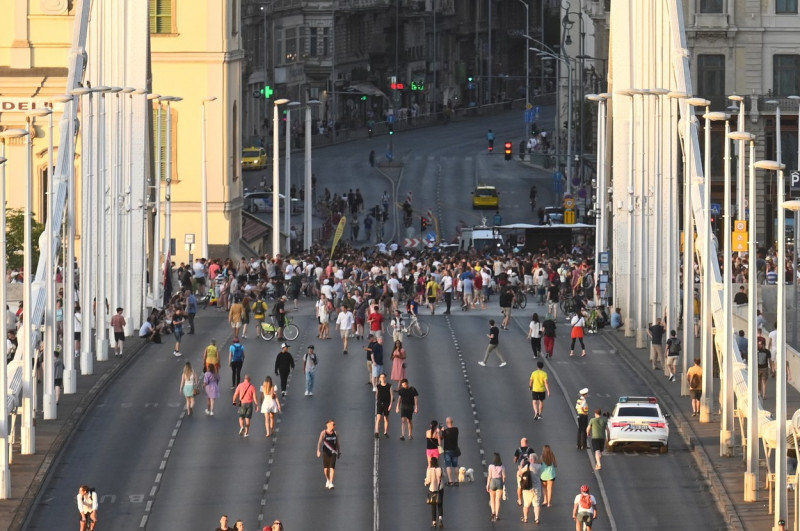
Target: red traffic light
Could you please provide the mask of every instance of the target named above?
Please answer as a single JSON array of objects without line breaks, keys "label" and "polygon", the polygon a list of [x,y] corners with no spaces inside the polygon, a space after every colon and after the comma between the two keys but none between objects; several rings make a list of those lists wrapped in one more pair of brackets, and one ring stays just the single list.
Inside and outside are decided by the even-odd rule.
[{"label": "red traffic light", "polygon": [[389,87],[393,90],[404,90],[404,83],[391,83]]},{"label": "red traffic light", "polygon": [[505,142],[504,144],[505,152],[507,153],[511,153],[512,151],[512,142]]},{"label": "red traffic light", "polygon": [[507,140],[504,144],[504,148],[505,160],[508,160],[507,161],[512,159],[513,150],[512,146],[512,142],[508,141]]}]

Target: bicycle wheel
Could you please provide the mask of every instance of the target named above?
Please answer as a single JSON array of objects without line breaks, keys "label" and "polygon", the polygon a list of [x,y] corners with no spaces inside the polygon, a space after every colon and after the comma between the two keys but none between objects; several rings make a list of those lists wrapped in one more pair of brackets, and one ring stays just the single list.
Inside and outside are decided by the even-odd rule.
[{"label": "bicycle wheel", "polygon": [[516,294],[516,295],[519,308],[522,309],[526,308],[527,304],[527,297],[524,292],[520,291]]},{"label": "bicycle wheel", "polygon": [[284,329],[284,336],[287,340],[292,341],[296,339],[299,335],[299,330],[297,326],[293,324],[287,324]]},{"label": "bicycle wheel", "polygon": [[268,341],[272,340],[275,336],[275,331],[274,327],[270,326],[266,327],[262,324],[259,328],[259,337],[263,340]]},{"label": "bicycle wheel", "polygon": [[418,321],[411,328],[411,333],[416,337],[423,338],[427,336],[430,330],[428,324],[424,322]]}]

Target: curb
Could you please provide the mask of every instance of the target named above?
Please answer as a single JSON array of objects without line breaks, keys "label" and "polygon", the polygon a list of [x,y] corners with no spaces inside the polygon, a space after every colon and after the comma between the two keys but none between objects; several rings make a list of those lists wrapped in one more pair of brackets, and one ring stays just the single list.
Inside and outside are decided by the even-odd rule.
[{"label": "curb", "polygon": [[745,531],[745,527],[736,509],[737,505],[733,503],[704,446],[694,444],[699,437],[681,409],[670,393],[665,391],[662,381],[652,377],[651,371],[647,371],[644,363],[637,357],[612,333],[598,333],[615,353],[621,354],[621,359],[644,381],[654,390],[659,389],[657,394],[659,401],[666,405],[665,409],[670,415],[676,428],[682,439],[687,446],[698,468],[705,478],[714,497],[714,501],[721,516],[725,520],[729,530],[736,531]]},{"label": "curb", "polygon": [[83,420],[85,412],[89,409],[99,395],[132,361],[148,344],[142,342],[139,346],[132,348],[129,355],[124,356],[121,362],[103,374],[98,380],[83,396],[77,406],[72,411],[48,450],[44,455],[44,458],[22,498],[9,527],[9,531],[21,531],[28,522],[31,508],[41,498],[43,486],[47,483],[53,467],[58,461],[66,445],[71,439],[72,435]]}]

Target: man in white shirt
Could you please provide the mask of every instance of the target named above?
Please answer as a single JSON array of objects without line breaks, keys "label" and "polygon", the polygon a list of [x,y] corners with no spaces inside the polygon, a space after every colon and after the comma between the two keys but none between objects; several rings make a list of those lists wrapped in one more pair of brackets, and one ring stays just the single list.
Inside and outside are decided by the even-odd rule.
[{"label": "man in white shirt", "polygon": [[349,336],[352,330],[354,322],[354,317],[352,312],[343,304],[340,307],[340,312],[337,317],[336,325],[340,332],[343,343],[343,353],[344,355],[348,354],[348,344]]},{"label": "man in white shirt", "polygon": [[442,293],[444,294],[444,298],[446,306],[445,314],[450,314],[453,292],[453,280],[449,270],[445,270],[444,276],[442,277],[441,284]]}]

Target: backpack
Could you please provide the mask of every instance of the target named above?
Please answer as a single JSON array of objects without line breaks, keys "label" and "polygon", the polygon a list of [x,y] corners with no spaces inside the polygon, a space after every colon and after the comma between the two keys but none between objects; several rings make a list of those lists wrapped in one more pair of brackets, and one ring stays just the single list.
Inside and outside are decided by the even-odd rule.
[{"label": "backpack", "polygon": [[243,361],[244,355],[244,349],[242,345],[237,343],[233,345],[232,362],[239,362]]},{"label": "backpack", "polygon": [[580,507],[581,509],[590,510],[592,509],[591,496],[591,495],[582,493],[580,499]]},{"label": "backpack", "polygon": [[671,338],[671,341],[669,350],[670,354],[674,355],[678,355],[681,351],[682,349],[682,345],[680,339],[676,337],[677,338]]},{"label": "backpack", "polygon": [[699,374],[695,373],[691,376],[690,381],[690,388],[695,389],[696,389],[700,388],[702,384],[701,377]]},{"label": "backpack", "polygon": [[524,490],[530,490],[532,487],[532,483],[531,472],[528,465],[526,464],[527,469],[522,474],[520,478],[520,488]]}]

